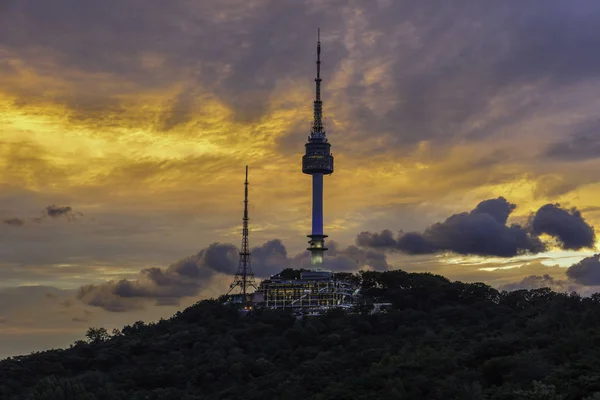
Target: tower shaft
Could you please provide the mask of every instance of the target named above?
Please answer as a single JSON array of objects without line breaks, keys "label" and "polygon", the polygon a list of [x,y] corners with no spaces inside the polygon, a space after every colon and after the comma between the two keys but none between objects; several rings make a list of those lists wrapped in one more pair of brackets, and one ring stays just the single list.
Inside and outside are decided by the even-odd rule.
[{"label": "tower shaft", "polygon": [[323,234],[323,173],[312,174],[312,234],[307,236],[311,239],[309,242],[310,246],[308,249],[311,253],[311,265],[318,266],[322,265],[324,253],[327,249],[324,244],[324,239],[328,236]]},{"label": "tower shaft", "polygon": [[319,173],[312,174],[312,197],[313,195],[312,204],[312,234],[314,235],[323,234],[323,174]]},{"label": "tower shaft", "polygon": [[249,234],[248,223],[249,219],[248,214],[248,166],[246,166],[246,174],[244,194],[244,208],[242,228],[242,241],[239,256],[240,255],[238,269],[229,290],[228,294],[237,288],[240,290],[242,296],[242,300],[245,304],[248,300],[248,290],[252,288],[257,289],[257,288],[254,278],[254,274],[251,267],[249,244],[248,238]]}]

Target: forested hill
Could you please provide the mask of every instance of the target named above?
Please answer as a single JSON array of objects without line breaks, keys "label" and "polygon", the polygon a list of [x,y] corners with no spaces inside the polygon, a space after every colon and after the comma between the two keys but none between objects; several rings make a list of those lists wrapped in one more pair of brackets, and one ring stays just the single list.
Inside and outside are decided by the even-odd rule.
[{"label": "forested hill", "polygon": [[101,329],[90,329],[87,342],[82,341],[65,350],[54,350],[0,361],[0,399],[86,400],[297,399],[365,399],[600,399],[600,295],[589,298],[552,292],[548,289],[508,292],[499,292],[485,285],[451,282],[440,276],[391,271],[387,272],[367,272],[360,275],[365,298],[394,303],[393,311],[371,315],[365,305],[357,315],[334,311],[320,317],[298,319],[283,312],[263,310],[244,316],[231,306],[222,305],[217,301],[202,301],[168,319],[147,326],[140,322],[109,335]]}]

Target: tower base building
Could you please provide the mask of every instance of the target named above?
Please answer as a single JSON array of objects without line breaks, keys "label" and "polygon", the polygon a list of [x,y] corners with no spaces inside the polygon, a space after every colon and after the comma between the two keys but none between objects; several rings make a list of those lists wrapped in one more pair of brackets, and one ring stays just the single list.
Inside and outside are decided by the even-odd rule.
[{"label": "tower base building", "polygon": [[255,297],[257,306],[275,309],[292,309],[297,311],[314,313],[333,308],[348,308],[353,307],[358,291],[358,285],[348,280],[338,278],[331,271],[317,270],[303,271],[298,279],[288,279],[275,275],[260,284]]}]

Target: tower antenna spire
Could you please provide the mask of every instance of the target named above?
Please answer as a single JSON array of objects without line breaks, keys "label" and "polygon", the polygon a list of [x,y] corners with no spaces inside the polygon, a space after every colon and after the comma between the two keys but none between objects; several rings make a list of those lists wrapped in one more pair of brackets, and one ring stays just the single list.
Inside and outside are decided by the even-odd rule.
[{"label": "tower antenna spire", "polygon": [[248,290],[251,288],[257,289],[251,265],[251,263],[248,236],[249,232],[248,225],[248,188],[249,184],[248,179],[248,166],[246,165],[244,189],[244,208],[242,230],[242,242],[239,254],[239,265],[233,281],[227,294],[229,295],[233,290],[237,288],[240,290],[242,297],[242,303],[248,303]]},{"label": "tower antenna spire", "polygon": [[313,124],[311,130],[310,141],[326,141],[326,135],[324,129],[322,117],[321,85],[320,70],[321,65],[320,56],[321,51],[320,32],[320,28],[318,28],[317,43],[317,59],[316,63],[317,69],[317,75],[315,79],[316,87],[316,94],[313,109]]}]

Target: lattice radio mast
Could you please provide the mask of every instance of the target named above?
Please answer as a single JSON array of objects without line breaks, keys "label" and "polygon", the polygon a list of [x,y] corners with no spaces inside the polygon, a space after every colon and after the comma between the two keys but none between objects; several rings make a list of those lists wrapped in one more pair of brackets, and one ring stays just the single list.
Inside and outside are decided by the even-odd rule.
[{"label": "lattice radio mast", "polygon": [[248,240],[248,220],[249,222],[248,213],[248,166],[246,166],[245,192],[242,237],[242,243],[240,253],[239,264],[237,272],[227,294],[230,294],[234,289],[238,288],[242,294],[244,304],[248,301],[247,293],[250,288],[257,289],[251,265],[249,245]]}]

